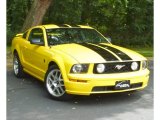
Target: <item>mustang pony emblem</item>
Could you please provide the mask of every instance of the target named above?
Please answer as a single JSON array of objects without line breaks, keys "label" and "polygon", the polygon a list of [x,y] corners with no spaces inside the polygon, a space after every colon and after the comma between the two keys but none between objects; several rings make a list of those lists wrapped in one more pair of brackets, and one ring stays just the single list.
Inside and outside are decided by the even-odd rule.
[{"label": "mustang pony emblem", "polygon": [[116,65],[115,68],[119,70],[125,66],[126,65]]}]

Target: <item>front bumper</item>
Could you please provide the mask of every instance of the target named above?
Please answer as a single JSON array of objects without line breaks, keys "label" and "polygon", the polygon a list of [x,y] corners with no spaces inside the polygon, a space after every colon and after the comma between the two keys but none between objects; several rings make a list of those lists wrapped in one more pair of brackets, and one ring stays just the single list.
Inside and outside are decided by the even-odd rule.
[{"label": "front bumper", "polygon": [[[147,69],[143,70],[134,72],[123,73],[105,74],[68,74],[68,76],[66,80],[65,81],[66,92],[69,94],[83,95],[87,95],[101,93],[109,93],[122,92],[135,90],[139,90],[144,88],[148,85],[149,75],[149,70]],[[128,89],[119,90],[115,90],[114,88],[116,81],[122,81],[125,80],[129,80],[132,87]]]}]

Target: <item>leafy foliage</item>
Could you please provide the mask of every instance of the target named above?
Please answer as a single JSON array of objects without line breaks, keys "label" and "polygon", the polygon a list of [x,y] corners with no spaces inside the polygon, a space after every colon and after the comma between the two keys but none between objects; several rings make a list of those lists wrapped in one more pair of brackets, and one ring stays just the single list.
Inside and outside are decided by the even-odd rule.
[{"label": "leafy foliage", "polygon": [[[118,44],[124,46],[145,46],[149,47],[153,45],[153,0],[62,0],[54,0],[50,6],[50,7],[45,15],[43,20],[43,24],[66,24],[64,23],[71,24],[88,24],[96,28],[106,36],[112,38],[112,44]],[[7,40],[9,44],[13,36],[21,30],[22,26],[33,1],[34,0],[8,0],[7,5],[7,33],[8,37]]]},{"label": "leafy foliage", "polygon": [[27,14],[31,6],[32,2],[31,0],[7,0],[7,44],[11,44],[11,40],[15,34],[19,33],[22,27]]}]

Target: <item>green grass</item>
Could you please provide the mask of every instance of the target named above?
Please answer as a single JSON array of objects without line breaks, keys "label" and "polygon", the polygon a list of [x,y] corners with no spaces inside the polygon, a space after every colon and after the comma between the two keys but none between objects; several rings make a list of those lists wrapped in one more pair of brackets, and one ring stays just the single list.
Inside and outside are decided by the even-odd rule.
[{"label": "green grass", "polygon": [[139,48],[128,48],[135,51],[141,54],[146,57],[153,57],[153,48],[151,47],[148,48],[147,46],[147,48],[143,47],[142,48],[138,47]]},{"label": "green grass", "polygon": [[11,50],[11,46],[7,46],[7,51],[10,51]]}]

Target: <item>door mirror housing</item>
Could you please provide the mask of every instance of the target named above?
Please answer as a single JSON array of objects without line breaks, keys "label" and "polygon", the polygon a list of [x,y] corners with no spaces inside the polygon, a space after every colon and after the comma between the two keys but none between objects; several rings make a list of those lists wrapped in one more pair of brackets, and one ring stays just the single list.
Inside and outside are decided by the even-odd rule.
[{"label": "door mirror housing", "polygon": [[33,44],[43,46],[44,44],[44,42],[39,38],[32,38],[31,40],[30,38],[30,43]]}]

